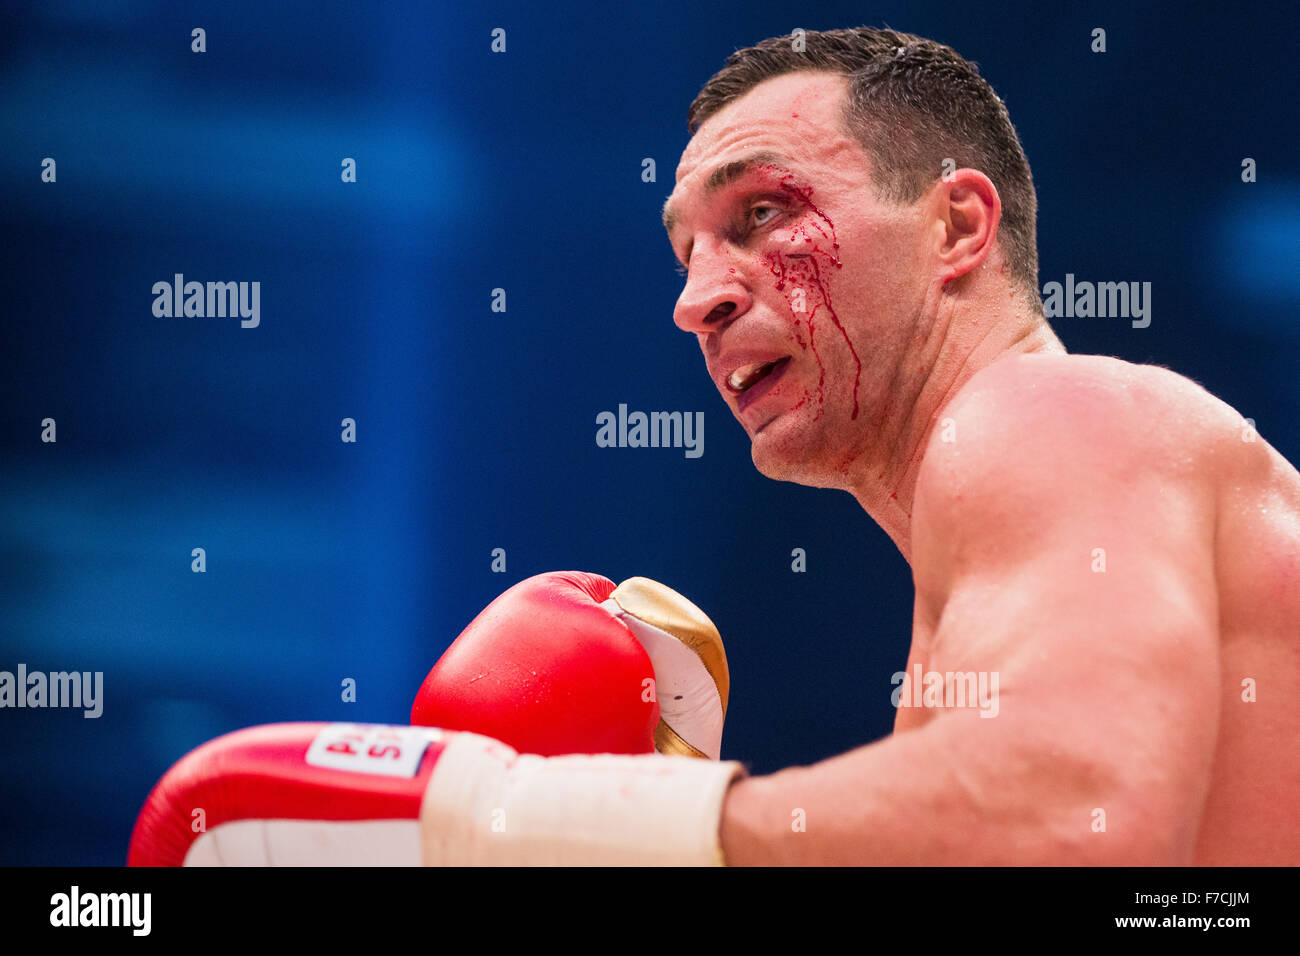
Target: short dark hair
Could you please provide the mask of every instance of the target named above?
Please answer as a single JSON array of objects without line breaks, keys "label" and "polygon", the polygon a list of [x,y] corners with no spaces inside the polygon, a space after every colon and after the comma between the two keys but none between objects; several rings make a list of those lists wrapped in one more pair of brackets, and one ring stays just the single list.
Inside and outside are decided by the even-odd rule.
[{"label": "short dark hair", "polygon": [[804,51],[796,51],[792,36],[774,37],[731,54],[723,67],[703,87],[688,109],[688,130],[692,135],[714,114],[768,78],[803,71],[831,72],[851,78],[844,125],[874,161],[874,188],[884,200],[911,203],[942,175],[944,158],[985,173],[997,188],[1003,206],[999,237],[1012,277],[1032,292],[1031,301],[1037,303],[1036,196],[1028,161],[1004,104],[973,63],[937,41],[887,29],[860,28],[804,32]]}]

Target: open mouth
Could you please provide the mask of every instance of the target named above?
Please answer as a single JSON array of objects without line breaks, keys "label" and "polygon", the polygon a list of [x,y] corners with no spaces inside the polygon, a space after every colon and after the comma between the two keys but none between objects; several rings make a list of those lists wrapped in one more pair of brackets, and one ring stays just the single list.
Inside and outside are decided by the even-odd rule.
[{"label": "open mouth", "polygon": [[787,356],[771,362],[750,364],[737,369],[729,375],[726,381],[727,388],[738,396],[737,405],[742,409],[760,397],[772,387],[780,377],[791,359]]}]

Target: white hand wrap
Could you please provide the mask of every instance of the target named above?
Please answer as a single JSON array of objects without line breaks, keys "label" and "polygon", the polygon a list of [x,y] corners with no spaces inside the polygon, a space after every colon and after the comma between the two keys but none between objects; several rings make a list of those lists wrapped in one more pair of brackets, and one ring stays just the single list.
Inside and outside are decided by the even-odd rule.
[{"label": "white hand wrap", "polygon": [[440,756],[421,804],[422,861],[427,865],[722,865],[718,828],[728,785],[745,774],[741,764],[667,755],[577,755],[546,758],[519,754],[497,740],[470,733],[457,733]]}]

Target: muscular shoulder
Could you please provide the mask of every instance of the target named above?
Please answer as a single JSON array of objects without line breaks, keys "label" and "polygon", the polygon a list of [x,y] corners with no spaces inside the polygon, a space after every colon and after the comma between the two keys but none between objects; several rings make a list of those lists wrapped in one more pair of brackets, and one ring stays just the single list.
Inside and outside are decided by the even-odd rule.
[{"label": "muscular shoulder", "polygon": [[1239,442],[1245,419],[1198,384],[1168,369],[1101,356],[1042,354],[1008,356],[974,375],[942,414],[929,442],[921,478],[948,484],[953,477],[975,480],[1029,464],[1053,474],[1066,465],[1087,463],[1110,474],[1135,468],[1145,472],[1204,474]]},{"label": "muscular shoulder", "polygon": [[1097,356],[1023,355],[1004,358],[977,373],[942,413],[933,431],[918,478],[913,517],[913,544],[918,556],[935,558],[967,539],[996,541],[1002,551],[1014,550],[1017,540],[1046,537],[1065,527],[1075,534],[1116,521],[1132,525],[1143,520],[1211,522],[1216,484],[1240,445],[1241,417],[1194,382],[1166,369]]}]

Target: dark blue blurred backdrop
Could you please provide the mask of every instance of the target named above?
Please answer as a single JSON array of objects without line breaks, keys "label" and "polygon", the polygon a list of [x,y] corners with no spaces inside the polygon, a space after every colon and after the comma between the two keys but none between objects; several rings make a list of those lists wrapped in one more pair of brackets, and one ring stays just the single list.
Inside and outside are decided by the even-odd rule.
[{"label": "dark blue blurred backdrop", "polygon": [[[1019,128],[1039,186],[1041,277],[1151,281],[1152,326],[1137,330],[1121,319],[1064,319],[1056,327],[1069,349],[1171,365],[1238,407],[1285,456],[1299,458],[1300,135],[1296,131],[1295,26],[1282,11],[1135,2],[1055,14],[1028,0],[979,7],[945,2],[663,4],[442,4],[85,2],[7,3],[0,23],[4,278],[2,668],[104,671],[104,715],[92,721],[76,711],[0,710],[0,863],[122,863],[136,810],[157,777],[190,747],[241,725],[303,718],[403,722],[426,669],[483,605],[519,578],[558,567],[659,578],[702,604],[727,638],[734,688],[724,752],[762,772],[831,755],[889,732],[889,676],[903,666],[910,628],[911,574],[893,546],[847,495],[773,483],[753,471],[744,435],[708,382],[694,341],[670,322],[680,282],[658,220],[685,136],[685,107],[731,49],[792,29],[884,24],[937,38],[980,63]],[[705,411],[705,453],[597,448],[594,416],[623,402],[631,408]],[[192,279],[261,281],[261,327],[243,330],[236,319],[154,318],[152,284],[180,272]],[[358,443],[339,442],[343,417],[357,419]],[[357,159],[358,183],[340,182],[342,158]],[[808,573],[790,572],[793,547],[807,549]],[[1090,52],[1092,28],[1107,29],[1108,52]],[[207,53],[189,51],[194,26],[207,29]],[[192,548],[207,549],[207,573],[190,572]],[[40,182],[43,158],[57,159],[57,184]],[[1242,158],[1258,161],[1258,183],[1241,182]],[[495,547],[507,550],[508,574],[490,573]],[[494,27],[507,30],[507,53],[489,52]],[[641,182],[642,158],[657,160],[658,183]],[[39,441],[44,418],[57,420],[57,444]],[[506,288],[508,312],[489,309],[495,287]],[[357,702],[343,703],[340,682],[357,681]]]}]

